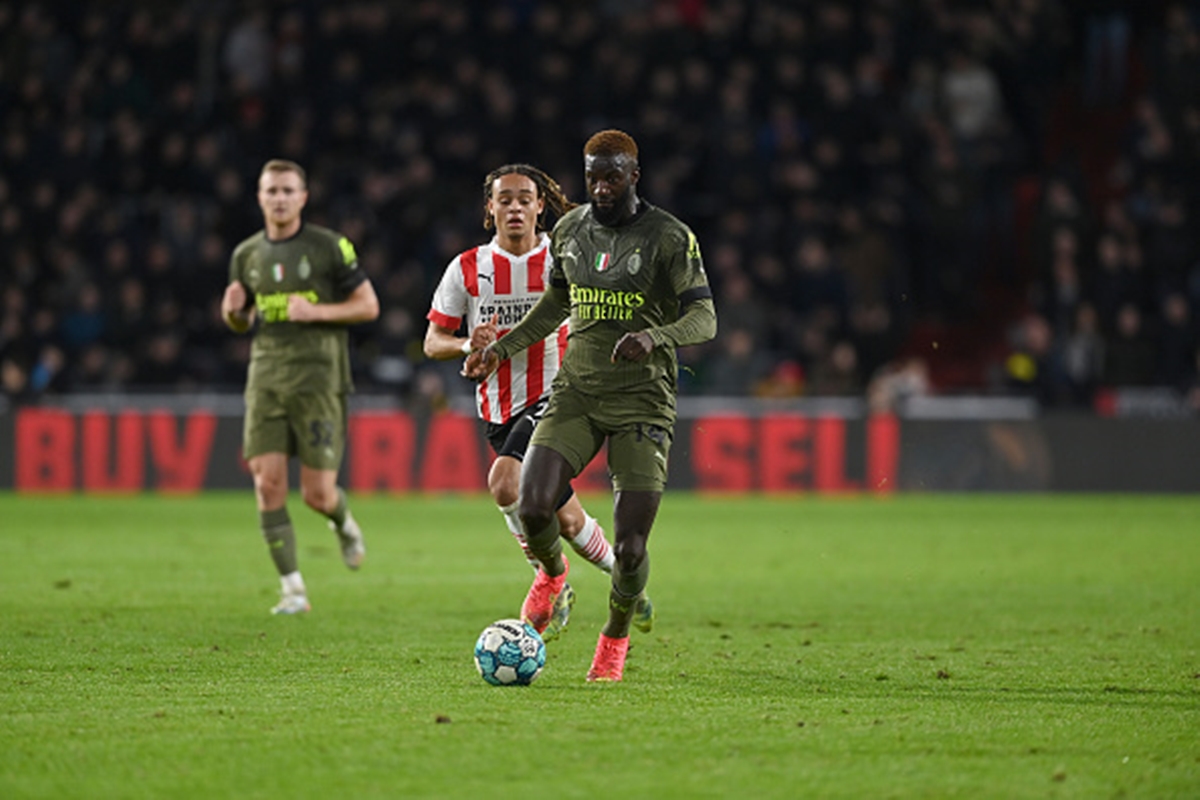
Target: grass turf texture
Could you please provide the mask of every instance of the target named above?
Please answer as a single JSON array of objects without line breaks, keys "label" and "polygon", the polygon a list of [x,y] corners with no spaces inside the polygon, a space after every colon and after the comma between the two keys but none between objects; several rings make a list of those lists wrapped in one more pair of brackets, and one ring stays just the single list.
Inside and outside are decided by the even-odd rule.
[{"label": "grass turf texture", "polygon": [[[1188,497],[932,496],[723,500],[668,494],[651,541],[658,628],[648,636],[635,632],[624,684],[592,686],[583,680],[606,608],[607,578],[576,557],[571,579],[580,596],[569,632],[549,646],[548,668],[531,688],[494,688],[479,679],[470,660],[475,637],[489,621],[516,614],[531,576],[493,505],[481,498],[352,498],[352,506],[367,535],[368,559],[360,574],[342,567],[332,533],[294,497],[290,504],[314,611],[300,619],[269,616],[278,585],[260,537],[250,492],[182,498],[0,497],[0,797],[913,797],[1200,797],[1200,499]],[[608,497],[586,502],[609,529]]]}]

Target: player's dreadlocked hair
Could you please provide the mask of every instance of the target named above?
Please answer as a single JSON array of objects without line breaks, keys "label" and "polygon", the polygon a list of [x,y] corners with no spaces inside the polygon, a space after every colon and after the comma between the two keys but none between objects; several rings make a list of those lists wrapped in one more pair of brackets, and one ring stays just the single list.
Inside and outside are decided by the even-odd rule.
[{"label": "player's dreadlocked hair", "polygon": [[519,174],[531,179],[535,185],[539,197],[545,199],[546,207],[538,217],[536,230],[545,230],[545,210],[549,210],[559,217],[578,205],[569,200],[558,183],[545,172],[529,164],[513,163],[496,168],[487,175],[483,183],[484,215],[483,223],[486,230],[492,230],[494,223],[492,217],[487,211],[487,202],[491,199],[493,184],[500,177],[510,174]]},{"label": "player's dreadlocked hair", "polygon": [[627,155],[636,161],[638,156],[638,147],[634,139],[628,134],[615,128],[598,132],[589,138],[584,147],[584,156],[606,156]]}]

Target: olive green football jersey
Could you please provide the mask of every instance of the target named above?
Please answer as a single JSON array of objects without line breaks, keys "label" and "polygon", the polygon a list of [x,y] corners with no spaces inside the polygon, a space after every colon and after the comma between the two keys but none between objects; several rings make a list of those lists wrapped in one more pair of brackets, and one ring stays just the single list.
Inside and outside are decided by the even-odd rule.
[{"label": "olive green football jersey", "polygon": [[708,298],[708,284],[697,239],[686,225],[666,211],[645,203],[645,208],[628,223],[614,228],[596,222],[589,205],[580,206],[562,217],[553,231],[551,248],[554,258],[551,282],[570,285],[570,336],[559,379],[588,394],[631,393],[656,395],[673,408],[677,381],[677,355],[674,347],[656,347],[643,362],[611,361],[616,342],[625,334],[674,323],[679,317],[681,295],[697,294]]},{"label": "olive green football jersey", "polygon": [[315,303],[343,302],[366,278],[359,266],[354,248],[347,238],[327,228],[306,223],[295,236],[279,241],[270,241],[262,230],[236,246],[230,262],[230,280],[243,282],[259,317],[254,336],[246,392],[267,389],[282,392],[352,392],[347,325],[339,323],[299,323],[288,320],[288,297],[299,293]]}]

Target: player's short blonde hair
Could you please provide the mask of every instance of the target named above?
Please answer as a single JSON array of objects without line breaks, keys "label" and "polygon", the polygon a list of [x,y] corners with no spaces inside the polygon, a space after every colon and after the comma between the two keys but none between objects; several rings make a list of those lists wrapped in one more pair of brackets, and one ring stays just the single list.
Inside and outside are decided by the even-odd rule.
[{"label": "player's short blonde hair", "polygon": [[305,170],[297,163],[293,161],[285,159],[272,159],[265,163],[260,173],[260,177],[269,172],[292,172],[297,174],[300,178],[303,186],[307,187],[307,175]]},{"label": "player's short blonde hair", "polygon": [[636,161],[638,154],[638,147],[634,139],[628,134],[622,131],[614,129],[608,129],[596,133],[588,139],[584,147],[584,156],[606,156],[627,155]]}]

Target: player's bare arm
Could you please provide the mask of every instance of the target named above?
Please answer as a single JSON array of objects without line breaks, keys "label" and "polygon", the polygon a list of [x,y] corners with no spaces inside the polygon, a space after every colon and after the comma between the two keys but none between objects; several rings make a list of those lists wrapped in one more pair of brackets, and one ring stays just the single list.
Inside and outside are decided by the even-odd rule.
[{"label": "player's bare arm", "polygon": [[343,301],[335,303],[326,303],[314,304],[308,298],[298,294],[291,295],[288,299],[288,319],[293,322],[320,322],[350,324],[365,322],[376,319],[380,313],[379,301],[371,283],[365,280]]},{"label": "player's bare arm", "polygon": [[226,288],[221,305],[222,318],[227,326],[236,333],[243,333],[250,329],[254,321],[255,313],[255,306],[246,307],[248,295],[244,285],[239,281],[233,281]]},{"label": "player's bare arm", "polygon": [[423,344],[424,355],[428,358],[436,360],[449,360],[463,356],[470,351],[470,338],[458,336],[454,331],[431,321],[428,325]]},{"label": "player's bare arm", "polygon": [[498,338],[498,315],[493,315],[492,319],[476,326],[467,337],[458,336],[456,332],[430,320],[424,340],[424,353],[426,357],[438,360],[449,360],[467,355],[474,351],[481,350]]}]

